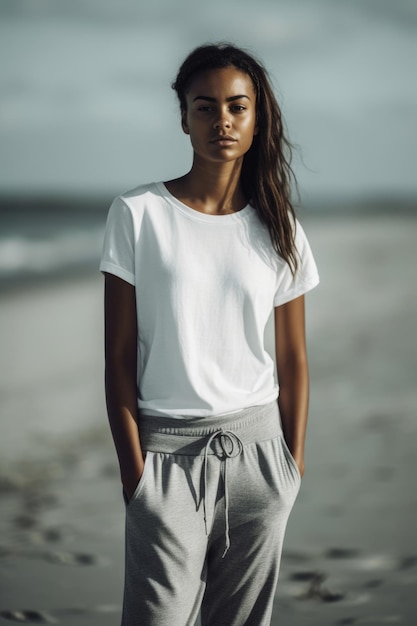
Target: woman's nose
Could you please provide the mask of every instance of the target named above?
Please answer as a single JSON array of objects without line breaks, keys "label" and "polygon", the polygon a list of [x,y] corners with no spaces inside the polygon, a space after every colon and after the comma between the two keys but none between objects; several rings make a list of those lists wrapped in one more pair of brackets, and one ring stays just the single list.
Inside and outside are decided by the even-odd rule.
[{"label": "woman's nose", "polygon": [[230,121],[226,115],[221,115],[214,124],[214,129],[219,130],[222,128],[230,128],[231,124],[230,125]]}]

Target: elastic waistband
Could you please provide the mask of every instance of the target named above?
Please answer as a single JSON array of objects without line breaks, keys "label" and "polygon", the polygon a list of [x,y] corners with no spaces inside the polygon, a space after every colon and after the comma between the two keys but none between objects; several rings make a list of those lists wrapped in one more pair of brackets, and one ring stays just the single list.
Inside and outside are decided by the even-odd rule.
[{"label": "elastic waistband", "polygon": [[204,417],[193,417],[182,420],[167,417],[139,415],[138,424],[141,446],[144,452],[148,451],[196,456],[207,454],[218,454],[223,450],[217,438],[213,438],[207,451],[206,449],[207,443],[213,434],[222,431],[234,432],[243,445],[269,440],[274,438],[282,433],[277,400],[265,405],[250,407],[236,413]]}]

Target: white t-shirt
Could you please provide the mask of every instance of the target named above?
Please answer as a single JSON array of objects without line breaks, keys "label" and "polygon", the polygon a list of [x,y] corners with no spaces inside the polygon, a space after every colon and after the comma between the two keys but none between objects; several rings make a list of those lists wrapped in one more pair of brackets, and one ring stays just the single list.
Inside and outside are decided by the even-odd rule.
[{"label": "white t-shirt", "polygon": [[135,286],[136,292],[138,327],[138,405],[142,413],[181,418],[229,413],[251,406],[266,404],[278,397],[278,387],[274,378],[274,364],[264,347],[264,330],[272,309],[305,293],[319,283],[317,269],[306,237],[298,221],[296,228],[296,244],[299,257],[299,268],[294,279],[287,264],[274,252],[268,231],[259,219],[256,210],[249,205],[237,213],[215,216],[199,212],[185,205],[170,194],[162,182],[141,186],[115,199],[109,211],[100,270],[113,274]]}]

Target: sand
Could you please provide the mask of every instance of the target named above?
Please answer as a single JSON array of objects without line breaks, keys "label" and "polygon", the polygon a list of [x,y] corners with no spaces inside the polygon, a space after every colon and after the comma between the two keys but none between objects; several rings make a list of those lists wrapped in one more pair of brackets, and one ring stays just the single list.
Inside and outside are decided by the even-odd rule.
[{"label": "sand", "polygon": [[[416,339],[417,295],[415,272],[417,265],[417,220],[411,216],[355,217],[317,218],[303,221],[320,267],[321,285],[307,298],[309,345],[312,390],[305,478],[289,522],[273,624],[301,626],[325,626],[333,624],[401,624],[413,626],[417,623],[416,453],[417,361]],[[123,570],[123,506],[115,458],[105,417],[102,382],[102,281],[100,275],[88,275],[15,291],[0,297],[0,508],[0,622],[59,623],[68,626],[113,626],[119,623]]]}]

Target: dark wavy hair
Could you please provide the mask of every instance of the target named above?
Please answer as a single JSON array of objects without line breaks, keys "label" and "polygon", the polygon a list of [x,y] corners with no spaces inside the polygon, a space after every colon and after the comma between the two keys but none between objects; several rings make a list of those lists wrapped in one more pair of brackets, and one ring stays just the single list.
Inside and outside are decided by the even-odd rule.
[{"label": "dark wavy hair", "polygon": [[292,146],[286,136],[286,132],[281,112],[274,94],[268,74],[263,65],[248,52],[229,43],[216,43],[199,46],[188,55],[182,64],[172,85],[178,97],[182,114],[187,111],[186,94],[194,78],[203,72],[214,69],[234,67],[248,75],[252,80],[256,95],[256,108],[258,132],[254,137],[251,147],[244,157],[241,174],[241,182],[244,193],[250,203],[257,211],[261,220],[267,227],[275,250],[288,264],[294,275],[297,269],[297,256],[295,244],[295,213],[291,198],[291,183],[297,184],[291,166]]}]

